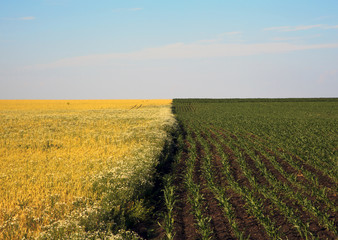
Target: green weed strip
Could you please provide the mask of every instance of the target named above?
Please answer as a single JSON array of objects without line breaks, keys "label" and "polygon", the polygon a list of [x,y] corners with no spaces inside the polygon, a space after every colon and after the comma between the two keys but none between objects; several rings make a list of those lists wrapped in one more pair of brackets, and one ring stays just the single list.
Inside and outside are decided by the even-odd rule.
[{"label": "green weed strip", "polygon": [[173,110],[180,125],[181,133],[177,142],[177,155],[173,164],[173,174],[166,178],[164,194],[167,211],[165,222],[166,239],[334,239],[338,238],[337,227],[337,163],[338,109],[338,99],[311,99],[257,100],[250,101],[210,99],[174,99]]}]

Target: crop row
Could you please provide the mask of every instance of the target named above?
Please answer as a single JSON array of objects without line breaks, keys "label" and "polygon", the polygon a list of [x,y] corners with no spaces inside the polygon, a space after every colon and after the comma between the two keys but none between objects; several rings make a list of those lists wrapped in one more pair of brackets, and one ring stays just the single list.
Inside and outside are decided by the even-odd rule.
[{"label": "crop row", "polygon": [[[230,107],[223,102],[199,103],[189,102],[189,107],[184,107],[187,100],[181,102],[176,100],[173,105],[184,136],[178,145],[181,153],[174,166],[179,171],[174,171],[174,179],[171,184],[175,187],[174,195],[175,201],[171,218],[171,239],[192,239],[197,236],[203,239],[220,239],[229,238],[244,239],[248,238],[261,239],[334,239],[337,235],[337,196],[335,171],[329,168],[334,163],[330,160],[326,162],[319,168],[320,156],[318,154],[312,164],[305,154],[298,153],[306,147],[296,142],[294,147],[288,147],[277,134],[284,128],[280,122],[266,130],[255,118],[253,113],[248,112],[250,118],[240,111],[230,113],[224,110]],[[269,114],[273,103],[269,103],[265,112],[258,108],[257,112],[273,125],[274,116]],[[334,153],[319,147],[318,152],[325,152],[332,157]],[[186,224],[181,225],[189,220],[194,223],[194,228]],[[313,133],[305,132],[305,138],[313,135]],[[190,217],[184,209],[191,209]],[[242,124],[241,117],[246,119],[246,123]],[[179,180],[184,180],[185,184],[178,184]],[[260,134],[251,130],[260,129]],[[269,134],[272,128],[276,133]],[[305,121],[302,115],[300,122]],[[326,127],[318,126],[319,130]],[[248,122],[252,125],[249,129]],[[243,103],[245,109],[247,103]],[[278,112],[274,108],[272,112]],[[296,137],[290,134],[290,138]]]}]

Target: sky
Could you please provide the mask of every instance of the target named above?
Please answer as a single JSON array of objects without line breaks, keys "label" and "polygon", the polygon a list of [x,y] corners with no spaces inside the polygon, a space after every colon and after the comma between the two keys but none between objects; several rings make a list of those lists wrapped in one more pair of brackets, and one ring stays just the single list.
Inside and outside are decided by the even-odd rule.
[{"label": "sky", "polygon": [[188,98],[277,98],[300,97],[338,97],[338,0],[173,0],[169,1],[145,0],[0,0],[0,99],[153,99]]}]

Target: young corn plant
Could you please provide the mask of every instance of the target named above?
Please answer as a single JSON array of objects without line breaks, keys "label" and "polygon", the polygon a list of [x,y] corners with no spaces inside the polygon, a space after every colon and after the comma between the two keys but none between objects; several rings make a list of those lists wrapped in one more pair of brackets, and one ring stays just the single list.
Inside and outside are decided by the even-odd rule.
[{"label": "young corn plant", "polygon": [[205,206],[203,206],[204,198],[200,191],[200,185],[194,182],[193,178],[195,161],[197,159],[197,155],[195,146],[195,142],[194,142],[189,135],[187,138],[192,145],[189,152],[189,158],[187,164],[187,169],[185,177],[185,183],[189,193],[188,195],[188,199],[192,207],[196,222],[196,225],[200,234],[203,240],[208,240],[212,239],[213,231],[210,225],[211,217],[205,216],[204,214]]},{"label": "young corn plant", "polygon": [[[242,167],[244,175],[248,178],[249,181],[257,192],[261,193],[269,199],[278,207],[279,207],[284,216],[288,219],[290,223],[292,223],[302,237],[306,239],[310,236],[313,234],[309,231],[308,225],[302,222],[292,209],[292,208],[285,204],[280,198],[280,193],[285,192],[284,186],[280,185],[275,182],[272,182],[272,187],[270,188],[267,187],[258,183],[255,177],[251,171],[248,167],[246,162],[243,158],[241,153],[238,149],[237,153],[239,157],[241,167]],[[231,141],[230,146],[233,148],[237,148]],[[267,171],[264,172],[267,173]]]},{"label": "young corn plant", "polygon": [[265,165],[258,156],[254,155],[252,151],[249,149],[245,149],[247,154],[249,154],[250,157],[255,160],[256,165],[258,168],[273,186],[276,187],[286,194],[289,198],[297,201],[302,208],[306,211],[307,211],[319,219],[321,225],[332,231],[336,234],[337,234],[337,230],[336,229],[333,221],[329,219],[327,214],[322,213],[313,203],[298,192],[294,192],[289,185],[283,182],[278,181],[273,174],[269,171]]},{"label": "young corn plant", "polygon": [[[259,199],[255,197],[253,191],[245,187],[240,185],[234,178],[230,171],[229,167],[223,168],[225,174],[228,178],[229,183],[237,193],[238,193],[246,200],[247,206],[247,211],[258,219],[261,224],[263,225],[269,236],[273,239],[280,239],[281,237],[279,229],[275,224],[269,217],[264,215],[260,206],[262,205]],[[216,147],[223,161],[223,165],[225,166],[229,165],[224,161],[228,158],[224,152],[221,148],[220,144],[216,141]],[[243,163],[239,162],[245,176],[246,175],[252,185],[254,178],[250,175],[246,174],[246,169],[242,167]],[[254,185],[254,190],[257,191],[257,186]]]},{"label": "young corn plant", "polygon": [[299,189],[300,193],[307,193],[311,195],[312,196],[316,197],[316,201],[321,205],[323,205],[327,206],[335,212],[337,211],[337,208],[333,202],[329,199],[327,195],[326,188],[319,188],[315,186],[312,183],[311,185],[306,183],[300,182],[296,179],[298,178],[297,174],[288,173],[288,172],[284,170],[280,163],[277,160],[275,156],[271,156],[265,153],[265,151],[264,147],[260,144],[256,142],[250,141],[242,141],[240,145],[244,145],[248,148],[252,149],[253,152],[258,151],[262,156],[263,157],[270,161],[272,164],[281,174],[284,177],[294,186],[295,186]]},{"label": "young corn plant", "polygon": [[206,152],[206,154],[205,158],[203,162],[204,176],[205,176],[208,183],[208,187],[213,193],[218,202],[226,216],[233,230],[235,237],[241,240],[248,239],[249,239],[250,236],[245,237],[245,236],[244,232],[240,231],[237,224],[236,219],[235,221],[236,216],[234,212],[232,204],[230,202],[230,198],[226,196],[225,189],[220,186],[219,186],[215,183],[214,176],[211,169],[211,153],[209,148],[210,146],[204,139],[200,137],[200,135],[199,134],[198,139],[203,146]]},{"label": "young corn plant", "polygon": [[172,182],[172,176],[168,175],[167,174],[164,178],[164,185],[165,185],[163,190],[165,203],[167,210],[164,216],[164,222],[163,227],[160,223],[160,226],[164,228],[165,232],[166,240],[170,240],[174,239],[175,234],[174,229],[174,216],[173,212],[176,201],[175,196],[175,188]]}]

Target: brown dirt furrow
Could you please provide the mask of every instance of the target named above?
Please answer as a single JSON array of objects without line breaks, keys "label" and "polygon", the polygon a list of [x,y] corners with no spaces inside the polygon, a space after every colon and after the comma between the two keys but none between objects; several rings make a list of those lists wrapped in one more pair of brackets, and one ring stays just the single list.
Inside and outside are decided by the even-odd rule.
[{"label": "brown dirt furrow", "polygon": [[317,176],[318,180],[318,183],[323,186],[334,189],[336,186],[334,181],[328,176],[321,172],[321,171],[306,163],[303,160],[296,156],[292,155],[293,160],[296,161],[301,161],[302,163],[302,167],[308,171],[313,173],[313,174]]},{"label": "brown dirt furrow", "polygon": [[221,240],[226,239],[235,239],[234,235],[233,235],[231,226],[230,226],[228,221],[224,215],[223,212],[214,196],[210,191],[206,190],[206,191],[202,190],[203,195],[204,194],[206,202],[208,203],[208,212],[211,217],[211,225],[214,231],[214,237],[213,239]]},{"label": "brown dirt furrow", "polygon": [[230,137],[235,140],[238,140],[236,135],[232,134],[230,134]]},{"label": "brown dirt furrow", "polygon": [[[265,165],[267,169],[271,172],[274,177],[281,182],[286,183],[294,192],[298,192],[308,199],[312,201],[316,201],[316,197],[312,196],[306,192],[305,192],[301,190],[287,179],[276,169],[273,165],[262,153],[257,150],[255,150],[255,153],[261,160]],[[322,207],[321,206],[319,206],[323,204],[319,203],[318,207]]]},{"label": "brown dirt furrow", "polygon": [[223,212],[218,203],[214,195],[211,191],[207,186],[207,180],[203,177],[203,173],[201,170],[201,162],[205,154],[202,146],[199,142],[195,140],[196,141],[196,145],[198,156],[196,160],[196,165],[194,177],[201,187],[201,192],[203,195],[205,200],[204,204],[206,216],[207,215],[211,217],[211,226],[214,232],[213,239],[217,240],[230,239],[235,239],[231,231],[231,227]]},{"label": "brown dirt furrow", "polygon": [[233,208],[236,218],[235,220],[238,225],[240,231],[245,233],[246,238],[250,235],[250,239],[269,239],[264,229],[257,220],[252,216],[247,213],[245,203],[241,196],[230,188],[226,180],[226,177],[222,174],[220,169],[224,167],[219,156],[217,155],[213,155],[213,171],[215,174],[215,178],[216,184],[220,185],[220,186],[224,187],[226,195],[230,198],[230,202]]},{"label": "brown dirt furrow", "polygon": [[[266,152],[268,152],[271,156],[275,157],[278,163],[280,164],[284,171],[290,174],[297,174],[297,181],[303,182],[307,182],[309,181],[305,178],[295,169],[288,163],[282,159],[270,149],[264,146],[266,142],[265,140],[260,138],[255,135],[249,133],[244,137],[256,145],[262,146],[262,144]],[[256,149],[255,154],[259,156],[264,163],[265,163],[268,168],[271,164],[272,163],[268,164],[269,161],[263,156],[263,154]],[[278,171],[272,170],[275,167],[271,168],[270,169],[274,172],[272,172],[279,180],[283,180],[283,182],[285,182],[284,177],[279,175],[281,175]]]},{"label": "brown dirt furrow", "polygon": [[[281,166],[284,170],[286,172],[290,174],[299,174],[299,172],[286,161],[280,157],[270,149],[266,148],[265,147],[265,151],[271,156],[275,157],[276,160]],[[302,178],[297,179],[298,181],[306,183],[310,183],[306,178],[302,177]]]},{"label": "brown dirt furrow", "polygon": [[[189,158],[186,150],[182,154],[180,159],[175,169],[174,176],[175,176],[174,183],[177,190],[176,192],[177,200],[174,211],[175,221],[174,225],[175,237],[174,239],[178,240],[185,239],[190,239],[192,240],[199,239],[199,236],[195,227],[195,222],[194,217],[192,214],[192,208],[188,200],[187,191],[184,184],[184,175],[186,167],[186,160]],[[185,142],[185,147],[189,149],[190,145],[188,142]]]},{"label": "brown dirt furrow", "polygon": [[[316,196],[312,196],[311,193],[305,192],[304,190],[300,190],[297,186],[294,185],[282,175],[262,153],[257,150],[255,150],[256,155],[258,155],[262,161],[273,175],[275,176],[278,181],[284,182],[289,186],[290,186],[293,191],[301,194],[306,198],[312,201],[312,202],[320,211],[325,212],[334,218],[338,217],[336,213],[335,213],[324,204],[322,200],[317,200]],[[308,181],[306,186],[310,186]],[[304,186],[306,181],[302,182]],[[298,179],[299,175],[298,177],[297,175],[297,181]],[[303,176],[302,178],[306,180]]]},{"label": "brown dirt furrow", "polygon": [[192,210],[190,203],[189,203],[187,195],[185,191],[179,191],[178,190],[177,195],[179,199],[177,203],[176,204],[176,210],[174,214],[175,218],[174,228],[175,234],[175,239],[179,240],[184,239],[190,239],[192,240],[199,239],[199,236],[195,227],[195,221],[193,215],[191,214]]},{"label": "brown dirt furrow", "polygon": [[[222,146],[223,151],[227,154],[230,167],[230,171],[236,182],[240,183],[241,185],[245,186],[249,189],[251,189],[251,185],[250,185],[249,181],[243,173],[239,164],[236,159],[238,159],[237,158],[233,152],[228,146],[221,142],[217,136],[214,136],[213,140],[214,140],[219,144]],[[215,145],[209,140],[211,139],[207,139],[211,151],[214,157],[218,156],[219,160],[220,158],[217,151]],[[222,163],[221,163],[223,168],[224,167]]]},{"label": "brown dirt furrow", "polygon": [[[269,239],[269,238],[264,228],[255,217],[249,214],[246,209],[246,203],[244,199],[240,195],[230,188],[225,186],[226,195],[230,197],[230,202],[233,207],[234,212],[236,217],[236,221],[241,232],[245,232],[246,236],[250,236],[251,239]],[[227,146],[223,144],[223,148],[225,152],[229,157],[229,162],[231,171],[236,181],[243,185],[249,189],[251,189],[251,186],[247,178],[243,174],[234,154],[231,149]],[[218,176],[216,179],[223,180],[217,184],[223,186],[226,182],[224,180],[225,176],[219,171],[224,167],[214,145],[209,141],[210,146],[213,156],[213,162],[216,169],[215,170]]]},{"label": "brown dirt furrow", "polygon": [[[287,180],[273,165],[262,153],[257,150],[254,150],[255,154],[255,155],[259,156],[259,157],[264,164],[266,168],[270,171],[275,178],[280,181],[286,183],[291,187],[293,187],[292,183]],[[297,190],[297,188],[293,189],[296,190]]]},{"label": "brown dirt furrow", "polygon": [[266,178],[256,166],[255,163],[251,157],[242,149],[243,152],[241,153],[244,153],[244,157],[247,164],[253,175],[254,175],[257,182],[259,184],[265,185],[266,187],[271,188],[271,186],[267,179]]},{"label": "brown dirt furrow", "polygon": [[[266,215],[270,217],[274,222],[275,220],[276,225],[281,227],[280,231],[290,239],[296,239],[300,237],[298,233],[290,223],[288,223],[287,219],[272,203],[269,199],[265,199],[263,206]],[[283,202],[287,203],[287,205],[291,206],[297,211],[302,213],[300,217],[303,221],[312,221],[313,227],[314,233],[318,232],[320,228],[318,222],[312,218],[310,216],[307,212],[304,212],[295,200],[290,200],[286,195],[282,194],[280,196]],[[252,167],[254,164],[253,160],[246,154],[244,154],[247,162],[251,169],[253,174],[257,180],[258,184],[265,185],[269,188],[271,185],[266,185],[265,181],[263,177],[258,169],[254,170],[254,167]],[[267,164],[268,169],[271,163]],[[271,211],[267,211],[267,206]],[[281,181],[286,180],[284,177]]]},{"label": "brown dirt furrow", "polygon": [[[256,197],[260,199],[264,199],[263,209],[262,210],[265,215],[275,222],[276,226],[279,226],[281,234],[288,239],[300,239],[300,236],[296,229],[294,228],[292,224],[289,223],[287,219],[274,205],[270,200],[265,198],[260,194],[256,193]],[[259,170],[255,165],[252,159],[246,154],[244,154],[246,161],[248,164],[259,183],[265,185],[269,187],[270,186],[264,176],[263,177],[261,173]],[[223,146],[230,159],[231,158],[235,157],[231,149],[226,146]],[[219,158],[215,152],[214,156],[215,155]]]},{"label": "brown dirt furrow", "polygon": [[[295,175],[297,176],[296,181],[300,183],[305,186],[312,186],[312,183],[307,179],[306,179],[302,173],[298,171],[294,168],[286,161],[280,157],[270,149],[266,148],[265,147],[266,152],[271,156],[275,157],[276,161],[278,162],[285,172],[289,174]],[[265,158],[260,152],[259,155],[264,162],[264,160]],[[309,199],[311,199],[310,195],[308,195],[309,197]]]},{"label": "brown dirt furrow", "polygon": [[309,230],[316,238],[323,239],[335,239],[335,235],[327,229],[319,225],[318,219],[312,216],[307,212],[303,210],[301,206],[294,200],[289,199],[285,194],[281,193],[280,195],[280,199],[287,205],[291,207],[296,212],[298,217],[300,218],[303,223],[309,223]]},{"label": "brown dirt furrow", "polygon": [[312,173],[317,176],[318,180],[318,183],[323,186],[330,188],[335,189],[336,183],[335,185],[335,181],[318,169],[317,169],[314,167],[305,162],[304,160],[297,156],[283,149],[278,149],[279,152],[286,153],[290,155],[295,162],[300,162],[302,167],[306,170]]},{"label": "brown dirt furrow", "polygon": [[[287,205],[293,208],[298,214],[297,214],[303,223],[310,223],[310,227],[309,229],[314,235],[315,236],[320,238],[321,239],[335,239],[331,237],[333,236],[331,232],[324,228],[319,225],[318,219],[312,216],[308,212],[304,211],[300,205],[295,201],[297,200],[293,200],[286,196],[286,194],[282,193],[280,195],[280,199]],[[268,169],[271,163],[266,165]],[[263,163],[265,163],[270,162],[267,160],[268,161]],[[296,188],[292,190],[296,191]]]},{"label": "brown dirt furrow", "polygon": [[[283,149],[279,148],[278,151],[282,153],[286,153],[290,155],[294,161],[299,162],[301,162],[302,166],[302,167],[316,175],[318,177],[318,181],[320,185],[330,188],[334,189],[335,185],[335,181],[328,176],[326,175],[318,169],[312,166],[307,163],[302,159],[287,151]],[[283,168],[287,171],[291,171],[292,173],[297,174],[297,180],[303,182],[308,182],[308,181],[301,173],[296,170],[285,161],[281,161],[282,159],[275,153],[272,150],[265,147],[265,150],[275,157],[281,163]],[[247,134],[246,138],[252,141],[257,140],[261,142],[258,144],[265,145],[267,141],[252,134]]]},{"label": "brown dirt furrow", "polygon": [[[276,159],[281,165],[286,172],[293,174],[297,174],[297,181],[298,181],[303,184],[308,186],[312,186],[314,184],[309,181],[309,180],[305,178],[303,174],[292,167],[288,162],[283,159],[270,149],[266,148],[265,147],[266,152],[267,152],[272,156],[276,158]],[[338,199],[337,194],[334,189],[336,188],[334,187],[328,187],[328,190],[327,195],[330,200],[331,201],[337,205],[338,205]]]},{"label": "brown dirt furrow", "polygon": [[[298,232],[294,228],[289,222],[288,224],[286,217],[282,216],[281,212],[274,207],[272,203],[269,199],[265,199],[264,206],[268,206],[273,210],[269,214],[273,220],[278,224],[276,225],[281,227],[281,232],[286,235],[290,240],[291,238],[295,239],[299,238]],[[288,202],[287,205],[290,205],[291,202],[293,207],[297,211],[302,211],[301,217],[302,221],[311,221],[315,235],[319,230],[320,232],[320,227],[317,219],[313,219],[308,213],[303,211],[300,207],[295,200],[290,200],[288,197],[284,196],[284,198],[280,198],[285,202]],[[276,170],[271,163],[271,162],[265,159],[267,161],[263,161],[266,166],[281,182],[285,182],[292,186],[291,189],[294,191],[300,191],[295,187]],[[258,169],[252,171],[254,175],[260,184],[265,184],[261,178],[264,178],[260,173]],[[244,156],[250,167],[254,164],[253,160],[247,155]]]},{"label": "brown dirt furrow", "polygon": [[[230,136],[226,135],[226,133],[218,129],[214,129],[217,133],[221,135],[223,139],[229,139],[229,137]],[[212,131],[211,132],[211,133],[214,139],[217,139],[218,138],[216,134]]]},{"label": "brown dirt furrow", "polygon": [[[276,208],[270,200],[266,199],[261,195],[259,194],[255,194],[261,199],[265,199],[263,206],[263,213],[275,222],[276,226],[280,226],[280,233],[288,239],[300,239],[300,235],[288,221],[286,217]],[[221,164],[220,157],[216,154],[214,154],[215,158],[215,164],[217,169],[221,169],[219,168],[222,167],[222,162]],[[236,204],[236,202],[241,203],[237,200],[232,202],[232,204]],[[235,194],[237,193],[232,193],[229,191],[226,192],[229,194]],[[237,199],[241,196],[237,195],[234,199]],[[223,177],[217,177],[223,181]]]},{"label": "brown dirt furrow", "polygon": [[[291,207],[303,223],[309,223],[309,231],[316,237],[323,239],[334,239],[334,234],[320,225],[317,218],[313,217],[307,212],[302,209],[295,200],[290,199],[286,194],[281,193],[280,198],[284,203]],[[280,231],[285,238],[289,239],[300,239],[299,234],[292,224],[289,223],[287,219],[274,205],[269,199],[265,199],[261,194],[255,193],[255,196],[263,200],[264,204],[262,210],[265,215],[275,222],[276,226],[280,226]],[[236,221],[238,221],[241,230],[247,233],[250,232],[254,232],[251,229],[260,225],[255,218],[246,212],[245,207],[245,201],[235,192],[232,189],[226,188],[228,196],[231,196],[230,202],[234,206],[234,210],[237,217]],[[212,138],[222,145],[223,150],[228,156],[228,161],[230,165],[230,170],[236,181],[250,189],[252,189],[249,182],[244,175],[236,159],[236,157],[229,147],[219,141],[219,137],[213,136]],[[244,152],[244,157],[249,167],[256,178],[258,183],[267,187],[271,187],[269,183],[256,166],[254,162],[249,155]],[[266,159],[261,159],[266,166],[278,180],[285,182],[290,185],[294,192],[299,190],[294,186],[274,168],[271,162]],[[216,148],[209,140],[210,149],[213,154],[215,167],[220,169],[221,160],[217,154]],[[215,171],[216,177],[215,179],[219,179],[221,185],[224,186],[224,176],[218,176],[217,171]],[[255,219],[257,224],[251,225],[250,223],[246,223],[243,229],[243,223],[249,219]],[[254,235],[249,235],[256,239],[265,239]],[[259,156],[258,152],[255,153]],[[262,232],[265,232],[264,228]],[[241,217],[246,215],[246,217]]]},{"label": "brown dirt furrow", "polygon": [[251,189],[251,186],[248,180],[244,175],[239,164],[236,160],[236,157],[232,151],[229,147],[223,144],[222,143],[222,147],[224,151],[228,156],[229,164],[231,166],[230,169],[231,173],[233,176],[236,182]]},{"label": "brown dirt furrow", "polygon": [[[260,158],[267,168],[278,180],[287,184],[291,187],[293,191],[295,191],[300,192],[300,190],[295,186],[280,173],[273,165],[261,152],[256,149],[254,151],[256,155]],[[297,177],[296,181],[297,181],[305,185],[305,184],[309,186],[310,182],[300,173],[295,169],[288,163],[282,159],[277,156],[274,156],[285,172],[287,173],[296,175]],[[315,200],[315,197],[311,196],[311,195],[304,192],[302,192],[309,200]],[[272,151],[272,150],[269,149],[268,151],[271,155]],[[256,142],[251,141],[254,143]]]},{"label": "brown dirt furrow", "polygon": [[269,141],[265,139],[270,137],[266,136],[264,137],[258,136],[250,132],[245,132],[247,133],[242,133],[241,136],[249,140],[256,141],[257,143],[257,141],[261,144],[265,145],[265,144],[269,143]]},{"label": "brown dirt furrow", "polygon": [[246,210],[246,203],[239,194],[238,194],[231,189],[227,189],[226,192],[228,196],[231,196],[230,201],[230,202],[233,207],[234,212],[236,216],[236,221],[238,224],[239,230],[245,233],[245,236],[250,236],[250,239],[269,239],[269,237],[266,232],[264,228],[258,221],[255,217],[249,214]]},{"label": "brown dirt furrow", "polygon": [[[252,172],[256,179],[256,180],[259,184],[263,184],[267,186],[269,188],[271,187],[270,184],[260,171],[256,166],[254,162],[250,156],[246,153],[244,149],[237,144],[236,145],[236,146],[244,155],[245,160],[248,166]],[[234,154],[230,148],[224,144],[219,141],[217,141],[221,144],[222,144],[224,151],[228,154],[229,158],[230,159],[234,159],[236,158]],[[233,139],[237,139],[237,137],[235,135],[231,134]],[[243,177],[245,177],[246,178],[243,173],[242,172]],[[239,167],[240,167],[238,163],[237,163]]]},{"label": "brown dirt furrow", "polygon": [[[330,239],[329,237],[332,233],[327,230],[326,229],[321,227],[317,219],[313,217],[307,212],[303,211],[303,209],[298,204],[295,200],[292,200],[284,194],[280,194],[281,198],[283,202],[287,203],[287,205],[292,206],[294,210],[295,209],[301,214],[299,215],[303,223],[304,222],[309,222],[311,227],[310,230],[315,236],[327,237]],[[265,185],[269,188],[271,186],[266,184],[266,179],[261,173],[254,165],[255,165],[253,161],[250,156],[245,153],[244,152],[245,159],[252,171],[259,184]],[[267,161],[266,163],[265,161],[267,167],[273,167],[271,163],[272,162]],[[273,215],[279,215],[276,211]],[[267,202],[265,202],[264,206],[266,207]],[[276,169],[274,171],[278,172]]]}]

